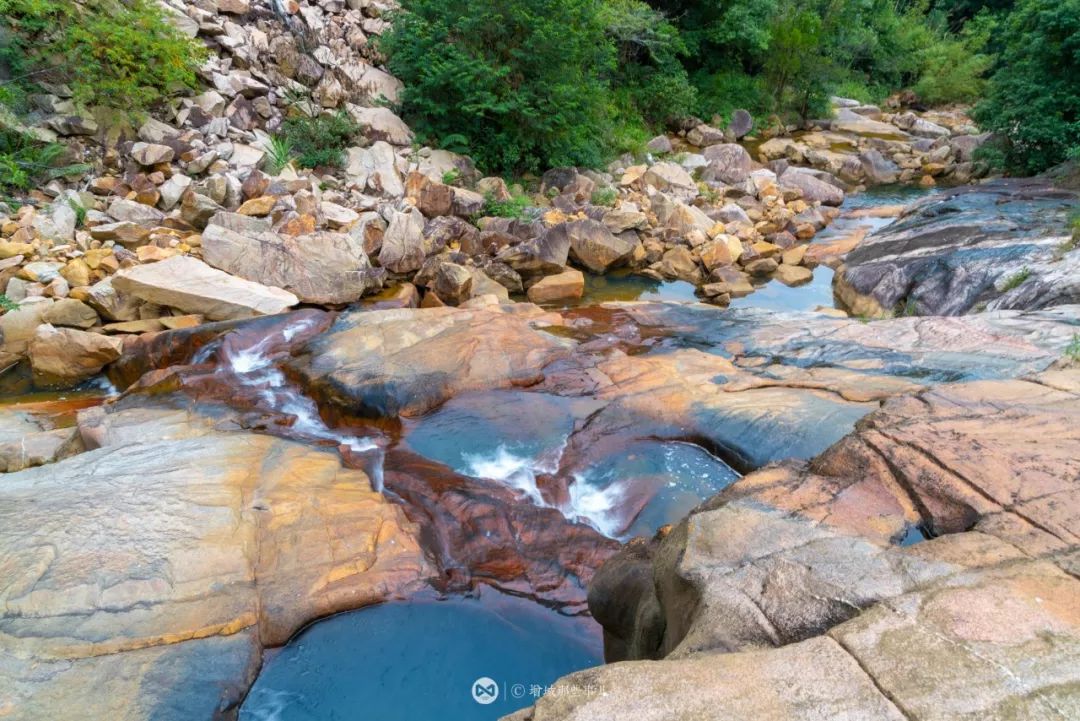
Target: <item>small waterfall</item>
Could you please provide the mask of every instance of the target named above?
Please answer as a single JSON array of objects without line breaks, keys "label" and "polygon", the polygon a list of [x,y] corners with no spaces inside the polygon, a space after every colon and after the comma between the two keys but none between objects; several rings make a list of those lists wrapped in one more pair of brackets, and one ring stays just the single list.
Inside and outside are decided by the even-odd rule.
[{"label": "small waterfall", "polygon": [[293,419],[290,428],[292,435],[314,441],[331,441],[347,447],[352,454],[365,455],[368,461],[368,473],[374,491],[383,492],[383,451],[370,438],[353,436],[329,428],[321,418],[317,404],[288,379],[277,364],[289,356],[288,349],[293,339],[302,332],[311,328],[317,322],[309,318],[296,322],[261,338],[256,342],[247,343],[243,335],[237,333],[229,334],[219,343],[202,348],[194,363],[205,362],[216,356],[218,363],[216,372],[229,375],[233,385],[251,389],[257,399],[257,409],[288,416]]}]

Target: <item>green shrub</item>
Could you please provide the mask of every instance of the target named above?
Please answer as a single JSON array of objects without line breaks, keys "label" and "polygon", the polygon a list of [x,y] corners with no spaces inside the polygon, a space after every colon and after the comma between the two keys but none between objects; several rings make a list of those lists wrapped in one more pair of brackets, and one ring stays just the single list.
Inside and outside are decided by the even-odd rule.
[{"label": "green shrub", "polygon": [[766,83],[763,77],[749,75],[740,70],[726,70],[712,73],[700,71],[691,78],[697,90],[697,115],[708,119],[717,114],[727,122],[736,109],[746,109],[756,117],[769,114],[773,109],[772,100]]},{"label": "green shrub", "polygon": [[511,218],[519,219],[527,217],[533,205],[530,199],[524,195],[516,195],[505,201],[496,200],[492,195],[488,194],[485,198],[485,202],[480,216]]},{"label": "green shrub", "polygon": [[281,135],[274,135],[270,139],[266,154],[267,169],[274,175],[278,174],[294,160],[294,148],[292,142],[288,137]]},{"label": "green shrub", "polygon": [[461,180],[462,174],[458,168],[453,168],[442,173],[442,183],[446,185],[456,185]]},{"label": "green shrub", "polygon": [[288,118],[282,124],[282,131],[285,143],[289,145],[299,165],[305,168],[330,167],[340,167],[344,160],[344,151],[354,143],[363,130],[344,110],[339,112],[312,117],[304,115]]},{"label": "green shrub", "polygon": [[1033,174],[1065,161],[1080,145],[1080,0],[1018,0],[1016,8],[1003,23],[1005,46],[989,83],[987,97],[976,106],[974,117],[984,128],[994,131],[1001,143],[998,147],[1004,166],[1015,172]]},{"label": "green shrub", "polygon": [[609,187],[596,189],[592,194],[590,201],[593,205],[608,207],[614,206],[618,198],[618,192],[615,188]]},{"label": "green shrub", "polygon": [[1066,347],[1064,351],[1065,357],[1076,363],[1080,363],[1080,333],[1074,333],[1070,342]]},{"label": "green shrub", "polygon": [[935,104],[975,101],[982,94],[985,84],[984,76],[992,66],[993,60],[992,56],[984,52],[997,26],[996,18],[988,13],[983,13],[966,24],[959,35],[940,34],[921,52],[922,74],[914,89],[923,102]]},{"label": "green shrub", "polygon": [[83,164],[74,164],[66,162],[67,147],[57,143],[45,143],[19,131],[0,127],[0,196],[29,190],[41,183],[60,177],[86,171],[90,167]]},{"label": "green shrub", "polygon": [[605,31],[596,0],[476,0],[463,4],[434,0],[405,0],[393,19],[392,29],[381,37],[379,48],[387,54],[389,70],[404,82],[400,111],[423,143],[434,143],[451,134],[461,136],[469,151],[483,168],[496,171],[533,171],[555,166],[596,166],[602,163],[609,120],[607,76],[615,69],[615,50]]},{"label": "green shrub", "polygon": [[23,89],[31,90],[41,81],[68,84],[76,102],[85,106],[100,105],[137,113],[180,90],[197,87],[196,69],[206,53],[202,45],[182,35],[166,21],[161,7],[151,0],[89,0],[80,4],[69,0],[0,0],[0,69],[5,68]]},{"label": "green shrub", "polygon": [[1029,267],[1024,266],[1022,269],[1011,275],[1006,279],[1002,287],[1002,292],[1007,292],[1016,288],[1023,284],[1033,274]]},{"label": "green shrub", "polygon": [[3,293],[0,293],[0,311],[7,312],[18,309],[19,304],[11,299]]}]

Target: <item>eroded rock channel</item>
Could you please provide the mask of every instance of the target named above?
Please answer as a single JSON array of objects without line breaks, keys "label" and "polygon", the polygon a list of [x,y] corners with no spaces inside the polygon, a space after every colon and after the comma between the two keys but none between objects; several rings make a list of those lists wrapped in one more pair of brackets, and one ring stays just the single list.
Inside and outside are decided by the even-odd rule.
[{"label": "eroded rock channel", "polygon": [[[864,319],[815,309],[820,289],[803,286],[809,298],[716,307],[664,296],[680,289],[609,279],[580,303],[543,307],[523,302],[420,309],[313,309],[141,335],[109,369],[118,394],[17,402],[4,420],[0,488],[0,678],[0,717],[39,718],[77,703],[93,719],[283,719],[387,717],[389,708],[426,718],[606,719],[731,718],[1074,718],[1080,711],[1080,613],[1076,558],[1080,535],[1080,373],[1063,358],[1080,331],[1080,311],[1069,292],[1035,303],[1006,292],[981,313]],[[897,278],[911,266],[868,254],[964,198],[946,194],[925,201],[851,252],[826,233],[809,250],[836,267],[839,299],[883,262]],[[468,694],[471,681],[492,678],[502,698],[480,706]],[[929,302],[924,271],[914,272],[910,293]],[[866,295],[894,305],[880,283]],[[870,211],[836,227],[848,234]]]}]

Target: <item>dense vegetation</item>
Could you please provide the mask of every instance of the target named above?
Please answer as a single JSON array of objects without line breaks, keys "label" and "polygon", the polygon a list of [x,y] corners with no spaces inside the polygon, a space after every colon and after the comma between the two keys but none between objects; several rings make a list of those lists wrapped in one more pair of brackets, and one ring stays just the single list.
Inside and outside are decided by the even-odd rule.
[{"label": "dense vegetation", "polygon": [[[400,111],[422,141],[472,154],[484,169],[515,173],[562,165],[598,166],[618,152],[640,152],[648,138],[673,122],[693,116],[722,127],[736,107],[750,109],[761,126],[810,119],[826,114],[832,93],[878,103],[895,90],[911,89],[924,104],[977,103],[975,118],[997,138],[982,156],[1013,172],[1035,173],[1080,153],[1080,0],[476,0],[467,4],[436,0],[404,0],[391,29],[380,41],[392,72],[405,82]],[[194,87],[204,48],[173,29],[155,0],[0,0],[0,164],[6,179],[0,190],[30,186],[58,170],[59,149],[21,135],[2,113],[31,111],[33,93],[66,86],[76,106],[115,108],[136,117],[174,94]],[[282,164],[294,158],[304,165],[335,165],[341,162],[340,148],[356,130],[344,116],[290,120],[277,140]]]},{"label": "dense vegetation", "polygon": [[1036,173],[1070,158],[1080,159],[1080,0],[1018,0],[1015,8],[1004,21],[1001,34],[1002,47],[996,69],[990,80],[988,97],[976,107],[975,118],[986,128],[996,132],[998,142],[993,149],[999,162],[1020,173]]},{"label": "dense vegetation", "polygon": [[929,104],[973,100],[983,91],[983,78],[993,63],[988,47],[1002,3],[976,0],[943,0],[935,7],[927,0],[690,0],[487,0],[461,5],[432,0],[406,0],[382,46],[389,57],[390,69],[406,83],[401,111],[423,140],[470,152],[486,167],[509,172],[566,164],[593,165],[615,152],[635,149],[665,122],[692,115],[722,123],[735,108],[747,108],[760,119],[799,120],[827,113],[828,96],[838,93],[878,102],[894,90],[911,87]]},{"label": "dense vegetation", "polygon": [[149,0],[0,0],[0,194],[31,188],[38,183],[81,167],[66,164],[66,149],[59,144],[42,142],[24,133],[17,117],[33,109],[29,101],[35,92],[66,87],[75,106],[82,108],[102,107],[120,111],[134,118],[179,90],[196,87],[196,70],[205,53],[203,46],[181,35],[167,22],[159,5]]},{"label": "dense vegetation", "polygon": [[67,85],[77,103],[86,106],[104,106],[136,112],[144,110],[179,89],[196,86],[195,71],[203,55],[203,47],[179,34],[165,19],[159,6],[151,0],[88,0],[81,2],[66,0],[0,0],[0,65],[10,100],[15,92],[33,92],[43,82]]}]

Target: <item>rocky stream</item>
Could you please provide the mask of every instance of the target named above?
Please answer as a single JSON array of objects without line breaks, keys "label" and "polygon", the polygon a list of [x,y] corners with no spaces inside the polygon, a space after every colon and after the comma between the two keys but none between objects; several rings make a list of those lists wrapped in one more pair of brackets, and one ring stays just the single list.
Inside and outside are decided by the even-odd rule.
[{"label": "rocky stream", "polygon": [[[64,395],[12,395],[5,400],[6,462],[36,454],[66,459],[8,475],[0,485],[5,607],[0,638],[18,650],[0,668],[10,683],[1,709],[32,719],[78,702],[93,717],[299,719],[392,718],[496,719],[521,708],[520,719],[692,718],[716,707],[735,717],[794,718],[824,707],[852,718],[996,718],[1010,708],[1026,718],[1068,718],[1077,707],[1076,505],[1080,376],[1059,361],[1080,330],[1077,305],[1010,309],[1008,291],[979,314],[862,320],[833,311],[832,292],[861,285],[876,256],[847,276],[792,288],[774,282],[726,309],[695,302],[681,284],[631,276],[590,277],[580,302],[421,309],[308,310],[142,335],[104,377]],[[858,230],[868,250],[903,232],[918,249],[960,223],[995,235],[979,246],[1008,254],[1036,253],[1046,229],[1017,210],[1066,211],[1061,198],[996,204],[992,216],[950,211],[950,193],[886,189],[849,198],[839,221],[809,247],[812,253]],[[486,677],[500,690],[490,705],[473,700],[470,684]],[[898,222],[883,207],[918,201]],[[910,273],[906,259],[888,256],[889,267]]]},{"label": "rocky stream", "polygon": [[[368,40],[384,32],[393,4],[374,0],[277,3],[165,1],[177,28],[207,45],[203,94],[180,99],[129,135],[113,134],[58,92],[35,98],[37,130],[94,160],[94,172],[76,182],[52,181],[0,220],[0,400],[0,720],[389,721],[943,720],[1080,720],[1080,256],[1070,224],[1078,196],[1050,178],[988,179],[974,152],[986,139],[959,108],[925,112],[835,99],[834,118],[755,135],[749,113],[722,129],[698,120],[600,171],[550,168],[517,218],[486,212],[514,197],[503,178],[481,176],[469,158],[424,146],[391,108],[401,89]],[[347,113],[363,131],[338,171],[267,167],[268,142],[303,90],[307,111]]]}]

